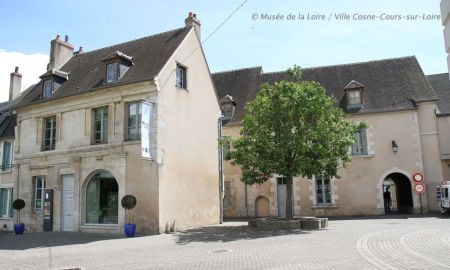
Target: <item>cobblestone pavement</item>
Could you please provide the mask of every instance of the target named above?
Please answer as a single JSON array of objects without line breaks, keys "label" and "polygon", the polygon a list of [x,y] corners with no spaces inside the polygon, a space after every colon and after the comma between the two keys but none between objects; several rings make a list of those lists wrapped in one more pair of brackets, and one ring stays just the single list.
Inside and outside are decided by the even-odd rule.
[{"label": "cobblestone pavement", "polygon": [[[104,240],[105,236],[99,236],[74,233],[37,233],[18,236],[11,234],[0,234],[0,269],[66,269],[71,268],[92,269],[450,269],[450,220],[430,217],[422,218],[404,218],[377,219],[335,220],[329,222],[329,228],[321,231],[294,231],[288,232],[258,231],[247,228],[243,222],[230,222],[220,225],[188,230],[180,233],[139,237],[128,239],[116,239]],[[25,244],[31,248],[25,250]],[[38,239],[35,245],[33,239]]]}]

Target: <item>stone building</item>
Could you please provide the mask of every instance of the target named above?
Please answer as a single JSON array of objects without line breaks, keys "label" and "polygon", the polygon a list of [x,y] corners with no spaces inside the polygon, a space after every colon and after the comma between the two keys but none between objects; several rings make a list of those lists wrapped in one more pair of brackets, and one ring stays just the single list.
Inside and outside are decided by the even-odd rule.
[{"label": "stone building", "polygon": [[[88,52],[81,50],[75,52],[67,37],[63,41],[59,36],[51,41],[50,60],[47,72],[41,76],[41,80],[14,107],[17,116],[15,164],[15,196],[25,200],[27,206],[22,212],[22,219],[28,231],[43,231],[43,214],[53,213],[53,231],[111,232],[121,232],[127,217],[120,205],[121,198],[128,193],[136,196],[138,204],[131,214],[139,232],[148,233],[169,231],[201,225],[219,223],[219,180],[217,150],[217,125],[220,109],[207,63],[200,42],[200,22],[192,13],[185,20],[186,27]],[[44,206],[45,190],[53,190],[53,209]]]},{"label": "stone building", "polygon": [[[366,121],[370,127],[355,134],[356,142],[350,150],[353,159],[347,169],[340,169],[341,179],[331,179],[322,176],[312,179],[294,178],[293,195],[294,215],[334,216],[339,215],[376,215],[385,214],[383,192],[389,187],[391,194],[393,212],[414,213],[420,212],[421,204],[424,211],[438,211],[438,204],[436,200],[435,188],[443,178],[435,112],[437,108],[437,97],[415,57],[405,57],[385,60],[304,69],[302,79],[318,81],[347,114],[347,119],[351,121]],[[241,175],[239,167],[226,163],[224,171],[225,177],[225,197],[224,204],[226,217],[253,216],[285,216],[285,207],[286,186],[282,177],[275,175],[264,184],[247,186],[240,181]],[[231,115],[229,99],[236,104],[233,117],[224,126],[224,135],[239,136],[245,104],[254,99],[262,83],[272,83],[289,78],[285,72],[264,73],[261,67],[243,69],[216,73],[212,75],[221,101],[229,101],[223,104],[223,115]],[[420,196],[413,192],[414,181],[411,176],[417,172],[423,173],[425,177],[426,193]]]}]

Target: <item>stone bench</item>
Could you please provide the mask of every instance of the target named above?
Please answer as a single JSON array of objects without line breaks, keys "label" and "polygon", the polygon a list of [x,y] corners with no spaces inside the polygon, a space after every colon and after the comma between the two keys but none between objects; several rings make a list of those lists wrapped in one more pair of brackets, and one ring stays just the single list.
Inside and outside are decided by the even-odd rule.
[{"label": "stone bench", "polygon": [[326,218],[304,217],[299,218],[291,219],[290,220],[278,218],[260,218],[247,221],[249,227],[253,227],[258,229],[269,230],[285,230],[300,229],[311,230],[327,228],[328,226],[328,219]]}]

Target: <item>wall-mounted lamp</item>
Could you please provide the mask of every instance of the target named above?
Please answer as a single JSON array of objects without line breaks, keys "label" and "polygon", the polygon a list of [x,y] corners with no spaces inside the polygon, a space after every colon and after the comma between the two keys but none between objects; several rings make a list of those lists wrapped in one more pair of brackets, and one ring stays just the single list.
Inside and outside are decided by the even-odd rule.
[{"label": "wall-mounted lamp", "polygon": [[396,153],[398,152],[398,148],[399,148],[395,140],[392,140],[392,150],[395,154]]}]

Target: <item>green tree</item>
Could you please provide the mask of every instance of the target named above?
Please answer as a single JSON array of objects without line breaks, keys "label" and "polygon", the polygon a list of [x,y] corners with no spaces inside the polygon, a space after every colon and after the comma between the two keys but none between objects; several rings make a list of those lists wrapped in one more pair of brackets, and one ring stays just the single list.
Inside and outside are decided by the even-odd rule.
[{"label": "green tree", "polygon": [[334,98],[327,96],[324,88],[317,82],[301,80],[301,69],[297,65],[287,71],[292,80],[262,85],[260,90],[255,99],[247,104],[240,137],[235,139],[228,137],[224,138],[225,141],[231,141],[233,147],[225,157],[234,165],[239,165],[242,171],[242,181],[246,184],[262,184],[268,180],[275,174],[281,175],[286,178],[287,189],[286,206],[286,217],[291,219],[293,215],[292,202],[292,191],[293,177],[300,176],[310,179],[315,175],[319,176],[323,175],[339,178],[338,171],[340,165],[344,166],[350,162],[349,147],[355,142],[354,134],[357,130],[365,127],[364,123],[355,124],[345,119],[345,113],[337,106]]}]

